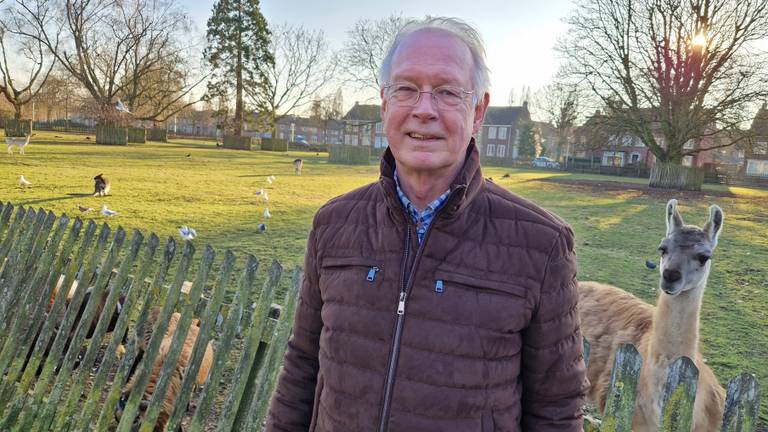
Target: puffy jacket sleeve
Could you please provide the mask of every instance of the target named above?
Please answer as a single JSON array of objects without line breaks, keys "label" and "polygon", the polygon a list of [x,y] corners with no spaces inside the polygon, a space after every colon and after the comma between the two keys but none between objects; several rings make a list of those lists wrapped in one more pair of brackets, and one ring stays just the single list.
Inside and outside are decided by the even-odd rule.
[{"label": "puffy jacket sleeve", "polygon": [[279,376],[277,386],[272,398],[265,431],[270,432],[306,432],[309,428],[313,411],[315,391],[319,366],[318,359],[320,333],[322,328],[321,309],[322,303],[318,282],[317,247],[316,228],[310,232],[305,260],[304,278],[302,282],[296,309],[293,330],[283,362],[283,368]]},{"label": "puffy jacket sleeve", "polygon": [[581,411],[588,385],[585,375],[585,366],[582,355],[583,348],[577,309],[578,298],[573,233],[569,227],[563,226],[550,251],[534,317],[523,334],[522,375],[523,386],[522,405],[522,430],[527,431],[581,431],[583,426]]}]

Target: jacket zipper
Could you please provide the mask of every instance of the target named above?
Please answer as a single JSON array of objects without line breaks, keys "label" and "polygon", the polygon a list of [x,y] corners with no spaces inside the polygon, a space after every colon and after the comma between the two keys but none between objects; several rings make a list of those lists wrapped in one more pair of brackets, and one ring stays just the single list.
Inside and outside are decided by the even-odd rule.
[{"label": "jacket zipper", "polygon": [[[453,191],[446,199],[445,205],[438,211],[429,226],[422,242],[419,246],[413,265],[410,270],[408,277],[406,279],[406,267],[408,263],[408,254],[410,249],[411,237],[410,223],[406,222],[407,230],[406,241],[406,245],[404,253],[404,264],[402,267],[402,285],[398,300],[398,304],[396,326],[393,342],[385,387],[384,401],[381,412],[379,432],[387,432],[390,413],[392,392],[394,384],[394,376],[400,349],[400,342],[405,314],[405,309],[409,286],[416,269],[421,253],[425,246],[432,228],[437,220],[439,216],[450,201]],[[410,215],[406,214],[406,221],[410,221]]]}]

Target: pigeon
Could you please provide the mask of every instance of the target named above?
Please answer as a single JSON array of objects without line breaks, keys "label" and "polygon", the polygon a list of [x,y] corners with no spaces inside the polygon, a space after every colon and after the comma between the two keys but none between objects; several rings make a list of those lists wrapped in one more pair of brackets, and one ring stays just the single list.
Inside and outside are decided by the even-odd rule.
[{"label": "pigeon", "polygon": [[115,107],[118,111],[120,111],[124,112],[128,114],[132,114],[125,106],[121,100],[119,99],[118,99],[116,104]]},{"label": "pigeon", "polygon": [[196,237],[196,231],[192,228],[190,228],[186,226],[182,226],[179,230],[180,233],[182,238],[187,241],[190,241]]},{"label": "pigeon", "polygon": [[262,223],[258,225],[258,229],[259,233],[262,233],[266,231],[266,225],[263,223]]},{"label": "pigeon", "polygon": [[264,218],[271,218],[271,213],[270,213],[268,208],[265,208],[264,212],[263,213]]},{"label": "pigeon", "polygon": [[510,176],[510,174],[506,173],[502,176],[502,179],[509,178]]},{"label": "pigeon", "polygon": [[649,260],[646,260],[645,264],[648,269],[654,269],[658,266],[655,263]]},{"label": "pigeon", "polygon": [[191,153],[187,153],[186,156],[187,158],[191,157]]},{"label": "pigeon", "polygon": [[82,212],[88,212],[93,210],[93,208],[87,207],[80,205],[78,205],[78,209]]},{"label": "pigeon", "polygon": [[107,208],[106,204],[102,204],[101,213],[103,215],[109,217],[113,216],[118,214],[118,212],[111,210]]},{"label": "pigeon", "polygon": [[33,184],[29,181],[25,179],[23,175],[20,175],[19,178],[19,183],[21,187],[26,187],[31,185]]}]

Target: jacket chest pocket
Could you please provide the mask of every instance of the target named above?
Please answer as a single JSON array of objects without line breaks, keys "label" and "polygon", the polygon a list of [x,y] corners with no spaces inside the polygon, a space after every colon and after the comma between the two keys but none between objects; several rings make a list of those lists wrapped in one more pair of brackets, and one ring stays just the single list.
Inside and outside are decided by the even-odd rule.
[{"label": "jacket chest pocket", "polygon": [[452,287],[462,290],[490,295],[508,297],[512,297],[525,299],[527,296],[527,292],[526,288],[503,281],[504,275],[494,275],[481,278],[477,277],[453,272],[445,270],[438,270],[435,274],[435,288],[438,293]]},{"label": "jacket chest pocket", "polygon": [[383,278],[383,267],[380,261],[364,257],[325,257],[322,262],[320,272],[320,287],[325,299],[326,296],[344,298],[358,290],[367,290],[381,285]]}]

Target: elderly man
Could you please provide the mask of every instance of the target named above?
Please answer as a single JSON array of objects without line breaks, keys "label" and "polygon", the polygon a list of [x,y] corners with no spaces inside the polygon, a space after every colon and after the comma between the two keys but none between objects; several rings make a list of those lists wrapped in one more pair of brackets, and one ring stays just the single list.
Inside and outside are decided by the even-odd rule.
[{"label": "elderly man", "polygon": [[304,275],[294,328],[268,418],[267,431],[351,431],[408,432],[581,431],[581,411],[586,385],[578,320],[573,233],[567,224],[551,213],[483,179],[473,135],[479,130],[489,102],[488,75],[480,34],[459,19],[431,18],[408,23],[397,35],[381,67],[381,111],[390,147],[383,156],[379,181],[332,200],[317,212],[309,238]]}]

